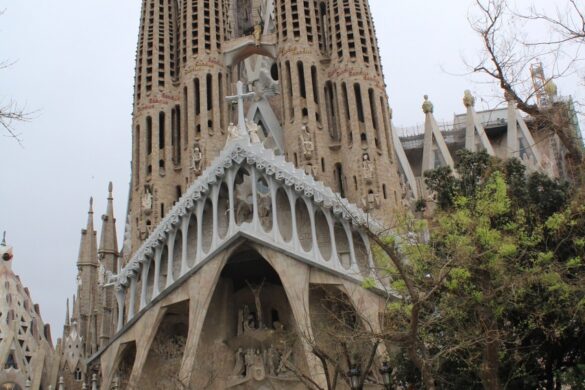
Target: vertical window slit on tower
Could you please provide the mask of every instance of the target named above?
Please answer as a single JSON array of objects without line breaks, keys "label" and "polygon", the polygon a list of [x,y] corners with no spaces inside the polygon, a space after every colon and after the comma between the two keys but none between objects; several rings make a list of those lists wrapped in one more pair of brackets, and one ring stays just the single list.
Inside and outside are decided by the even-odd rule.
[{"label": "vertical window slit on tower", "polygon": [[314,102],[316,105],[316,119],[318,123],[321,123],[321,112],[320,105],[318,81],[318,76],[317,67],[313,65],[312,67],[311,65],[311,74],[313,93]]},{"label": "vertical window slit on tower", "polygon": [[135,143],[134,170],[136,175],[135,180],[135,185],[138,185],[140,180],[140,169],[141,165],[140,158],[140,151],[141,139],[140,141],[141,134],[140,129],[140,125],[136,125],[135,139]]},{"label": "vertical window slit on tower", "polygon": [[160,111],[159,116],[159,149],[164,149],[165,145],[165,113]]},{"label": "vertical window slit on tower", "polygon": [[213,107],[213,102],[212,93],[213,89],[212,80],[212,76],[211,74],[207,74],[206,79],[207,107],[207,111],[211,110]]},{"label": "vertical window slit on tower", "polygon": [[195,115],[199,115],[200,113],[200,82],[198,78],[197,77],[194,81],[194,101]]},{"label": "vertical window slit on tower", "polygon": [[381,137],[380,133],[378,115],[376,107],[376,103],[374,90],[375,89],[371,88],[368,90],[368,94],[370,106],[370,110],[372,118],[372,123],[376,134],[375,139],[375,143],[378,149],[382,146],[380,145]]},{"label": "vertical window slit on tower", "polygon": [[218,75],[218,104],[219,108],[220,126],[221,129],[224,129],[224,97],[225,95],[223,87],[223,74],[220,72]]},{"label": "vertical window slit on tower", "polygon": [[288,94],[289,98],[288,100],[289,112],[289,116],[291,120],[294,120],[294,106],[292,98],[293,94],[292,79],[292,72],[291,68],[290,63],[288,60],[286,63],[287,82]]},{"label": "vertical window slit on tower", "polygon": [[338,190],[338,192],[342,198],[345,197],[344,185],[343,170],[341,163],[336,163],[335,166],[335,172]]},{"label": "vertical window slit on tower", "polygon": [[189,113],[188,94],[188,90],[186,86],[183,89],[183,105],[184,109],[183,122],[183,126],[184,138],[186,145],[188,142],[188,135]]},{"label": "vertical window slit on tower", "polygon": [[363,102],[361,94],[361,88],[359,84],[355,82],[354,87],[354,92],[355,96],[358,115],[358,120],[362,123],[366,122],[365,121],[364,112]]},{"label": "vertical window slit on tower", "polygon": [[149,115],[146,119],[146,151],[149,156],[152,152],[152,119]]}]

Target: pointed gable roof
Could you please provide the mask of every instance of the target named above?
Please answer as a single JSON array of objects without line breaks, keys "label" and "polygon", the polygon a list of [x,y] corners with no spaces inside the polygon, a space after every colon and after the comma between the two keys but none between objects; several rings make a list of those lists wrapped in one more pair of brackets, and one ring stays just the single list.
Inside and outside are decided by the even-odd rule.
[{"label": "pointed gable roof", "polygon": [[[246,168],[253,168],[266,177],[270,177],[282,187],[313,204],[315,209],[327,210],[333,220],[340,224],[351,225],[356,229],[367,225],[378,227],[381,226],[359,207],[353,204],[325,185],[284,159],[282,156],[276,156],[272,150],[264,148],[261,144],[251,144],[247,136],[227,142],[226,146],[219,155],[190,187],[137,251],[118,275],[109,275],[109,282],[114,283],[120,288],[128,287],[130,278],[136,276],[140,271],[142,265],[154,256],[155,251],[166,242],[170,233],[177,230],[181,220],[196,208],[197,204],[205,201],[215,186],[219,187],[230,170],[235,166]],[[352,270],[345,270],[338,266],[331,265],[332,270],[339,273],[344,273],[353,279],[362,280],[356,265]],[[243,233],[244,228],[240,225],[232,235]]]}]

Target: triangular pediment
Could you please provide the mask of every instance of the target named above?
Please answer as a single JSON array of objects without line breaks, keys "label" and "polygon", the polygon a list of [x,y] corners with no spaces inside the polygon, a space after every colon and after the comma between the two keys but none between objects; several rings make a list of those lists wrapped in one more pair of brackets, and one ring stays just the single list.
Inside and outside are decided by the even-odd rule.
[{"label": "triangular pediment", "polygon": [[[230,141],[221,153],[193,184],[135,254],[119,275],[111,277],[111,281],[123,289],[128,287],[133,279],[146,278],[152,263],[173,262],[167,269],[174,270],[156,290],[154,295],[159,294],[183,276],[215,256],[235,239],[246,238],[289,254],[298,260],[346,277],[361,283],[367,277],[371,276],[373,260],[369,247],[369,240],[362,227],[373,224],[372,219],[362,210],[339,195],[326,186],[260,144],[251,144],[247,138]],[[182,250],[184,242],[188,247],[187,251]]]}]

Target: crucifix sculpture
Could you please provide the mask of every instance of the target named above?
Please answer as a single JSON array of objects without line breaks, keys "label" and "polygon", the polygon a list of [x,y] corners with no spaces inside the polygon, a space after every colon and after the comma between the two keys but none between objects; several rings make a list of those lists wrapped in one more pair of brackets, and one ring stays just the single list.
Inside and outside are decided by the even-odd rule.
[{"label": "crucifix sculpture", "polygon": [[256,286],[252,285],[251,283],[246,280],[247,284],[255,298],[256,314],[258,325],[258,329],[262,329],[264,325],[263,323],[263,319],[261,299],[260,294],[261,296],[262,289],[265,283],[265,278],[260,285]]},{"label": "crucifix sculpture", "polygon": [[233,103],[235,102],[238,106],[238,121],[237,125],[239,137],[248,137],[248,131],[246,125],[244,110],[244,99],[255,97],[255,93],[253,92],[244,93],[244,85],[242,81],[238,81],[236,95],[226,97],[226,101]]}]

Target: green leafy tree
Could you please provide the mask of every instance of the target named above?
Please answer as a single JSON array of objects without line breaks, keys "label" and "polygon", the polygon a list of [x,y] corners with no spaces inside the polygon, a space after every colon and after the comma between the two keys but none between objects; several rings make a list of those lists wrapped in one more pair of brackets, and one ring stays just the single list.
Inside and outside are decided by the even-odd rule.
[{"label": "green leafy tree", "polygon": [[[399,371],[397,375],[412,383],[421,382],[428,389],[430,384],[412,373],[420,373],[421,359],[437,387],[448,388],[482,388],[489,389],[512,388],[560,388],[561,384],[583,385],[582,367],[585,348],[583,324],[585,320],[585,269],[583,263],[585,239],[584,193],[540,174],[526,175],[524,167],[516,160],[505,162],[494,160],[486,154],[463,151],[458,156],[457,175],[445,168],[426,173],[426,184],[436,195],[437,209],[428,225],[413,221],[407,222],[398,233],[403,267],[407,269],[406,276],[397,271],[391,261],[386,269],[394,281],[391,286],[404,298],[389,304],[386,333],[411,332],[416,321],[415,343],[403,343],[394,363]],[[411,362],[399,362],[405,354]],[[410,293],[409,285],[414,287],[416,294]]]}]

